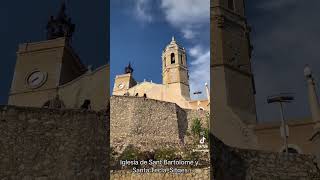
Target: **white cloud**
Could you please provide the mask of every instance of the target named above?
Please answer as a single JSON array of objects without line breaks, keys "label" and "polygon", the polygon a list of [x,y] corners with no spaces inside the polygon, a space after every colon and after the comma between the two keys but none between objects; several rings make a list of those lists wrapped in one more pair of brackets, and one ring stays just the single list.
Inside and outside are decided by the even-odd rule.
[{"label": "white cloud", "polygon": [[151,5],[152,1],[148,0],[136,0],[135,3],[135,14],[137,19],[144,23],[149,23],[153,21],[153,17],[150,11],[151,11]]},{"label": "white cloud", "polygon": [[205,23],[209,23],[210,9],[210,0],[162,0],[161,3],[161,7],[165,15],[166,20],[173,26],[179,29],[183,34],[186,39],[191,39],[195,38],[196,32],[200,27],[201,29],[201,25]]},{"label": "white cloud", "polygon": [[[210,50],[207,50],[199,46],[195,46],[189,50],[191,58],[192,58],[190,64],[191,64],[190,69],[190,89],[192,99],[197,98],[205,99],[207,96],[205,87],[205,83],[209,83],[208,84],[210,88],[210,75],[209,77],[210,71]],[[197,96],[192,93],[196,91],[201,91],[203,95]]]},{"label": "white cloud", "polygon": [[188,39],[192,39],[197,35],[196,32],[192,31],[194,30],[188,29],[182,29],[182,32],[184,36],[184,38]]},{"label": "white cloud", "polygon": [[[184,38],[193,44],[189,50],[190,60],[189,72],[190,78],[190,90],[192,99],[197,98],[203,99],[207,97],[205,87],[205,83],[210,83],[210,48],[206,46],[209,46],[209,39],[203,38],[204,37],[209,37],[210,9],[210,0],[161,0],[161,8],[165,16],[166,21],[181,32]],[[196,91],[201,91],[202,95],[199,96],[192,93]],[[207,44],[205,47],[204,44]]]},{"label": "white cloud", "polygon": [[[203,99],[207,97],[205,87],[205,83],[210,83],[210,56],[209,37],[210,29],[209,31],[210,17],[210,0],[161,0],[157,1],[147,0],[135,0],[135,14],[138,19],[144,23],[149,23],[153,21],[156,15],[163,14],[162,20],[163,19],[180,32],[187,41],[185,41],[187,46],[191,47],[187,53],[189,54],[189,68],[190,82],[191,98],[199,98]],[[159,1],[160,9],[159,9],[162,13],[157,14],[154,8],[159,6],[152,6]],[[196,91],[202,91],[202,95],[198,97],[192,94]]]},{"label": "white cloud", "polygon": [[173,25],[177,26],[184,25],[192,25],[200,23],[206,22],[209,20],[210,12],[210,0],[200,0],[202,1],[196,0],[162,0],[161,7],[164,11],[166,16],[167,21],[168,21]]}]

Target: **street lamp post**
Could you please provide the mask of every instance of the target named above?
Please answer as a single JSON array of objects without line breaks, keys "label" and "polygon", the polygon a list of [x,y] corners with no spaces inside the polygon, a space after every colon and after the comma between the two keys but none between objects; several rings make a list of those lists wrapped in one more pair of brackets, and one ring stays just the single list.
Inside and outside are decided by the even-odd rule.
[{"label": "street lamp post", "polygon": [[287,126],[286,122],[284,118],[283,106],[282,102],[279,102],[280,106],[281,118],[281,124],[283,131],[284,142],[285,148],[285,153],[288,154],[288,137]]},{"label": "street lamp post", "polygon": [[278,94],[280,95],[269,96],[267,100],[268,103],[279,103],[280,107],[281,121],[281,128],[282,128],[284,143],[286,156],[288,153],[288,131],[286,122],[284,117],[283,104],[284,103],[289,103],[294,100],[294,97],[288,94]]},{"label": "street lamp post", "polygon": [[[203,93],[201,91],[197,91],[192,94],[197,95],[198,95],[198,98],[199,98],[199,95]],[[197,108],[199,111],[200,106],[199,108],[200,103],[199,99],[198,99],[197,104]]]},{"label": "street lamp post", "polygon": [[316,89],[316,83],[312,73],[311,69],[307,64],[304,69],[304,74],[306,78],[308,86],[309,101],[312,118],[313,121],[317,123],[316,129],[317,128],[319,128],[320,116],[320,108],[317,94]]},{"label": "street lamp post", "polygon": [[320,108],[316,90],[316,83],[312,73],[311,69],[307,64],[304,69],[304,74],[306,78],[308,86],[309,101],[310,111],[311,109],[312,120],[315,122],[314,131],[310,140],[315,148],[316,156],[317,157],[316,160],[317,164],[320,165]]}]

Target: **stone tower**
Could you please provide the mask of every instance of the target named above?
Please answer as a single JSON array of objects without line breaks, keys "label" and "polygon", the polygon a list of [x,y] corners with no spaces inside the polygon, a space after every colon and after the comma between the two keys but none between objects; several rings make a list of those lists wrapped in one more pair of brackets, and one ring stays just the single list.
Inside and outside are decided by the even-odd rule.
[{"label": "stone tower", "polygon": [[133,75],[133,68],[131,67],[131,63],[129,63],[128,66],[126,66],[124,70],[124,74],[116,76],[113,91],[113,95],[125,95],[128,93],[128,89],[136,85],[138,83],[134,80]]},{"label": "stone tower", "polygon": [[[214,104],[211,111],[215,115],[214,124],[211,124],[211,131],[218,134],[217,136],[222,133],[222,129],[229,129],[230,134],[220,138],[228,144],[243,147],[249,147],[254,142],[248,142],[253,139],[250,136],[251,133],[250,126],[256,123],[255,94],[255,90],[253,76],[251,69],[251,54],[252,48],[249,35],[250,29],[247,23],[245,15],[244,0],[212,0],[211,3],[211,51],[211,75],[212,93],[211,100]],[[241,140],[240,136],[244,138]]]},{"label": "stone tower", "polygon": [[12,105],[27,106],[34,106],[39,107],[43,105],[43,103],[52,98],[57,94],[58,87],[69,82],[83,74],[88,70],[81,62],[80,59],[74,51],[71,45],[71,40],[74,29],[74,24],[72,24],[70,18],[67,17],[65,13],[65,4],[62,4],[60,11],[56,17],[51,16],[47,26],[47,40],[38,42],[20,44],[17,54],[17,58],[11,88],[9,95],[9,100],[8,104]]},{"label": "stone tower", "polygon": [[163,84],[169,86],[177,91],[181,91],[179,93],[184,97],[187,99],[190,99],[189,77],[188,72],[187,61],[186,50],[181,46],[177,43],[174,37],[172,37],[170,44],[168,44],[162,53],[162,72]]}]

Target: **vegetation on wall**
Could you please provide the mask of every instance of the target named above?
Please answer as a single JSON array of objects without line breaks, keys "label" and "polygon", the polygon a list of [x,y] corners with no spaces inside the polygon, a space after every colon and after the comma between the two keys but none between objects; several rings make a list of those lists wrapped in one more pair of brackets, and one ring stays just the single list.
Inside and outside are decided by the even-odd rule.
[{"label": "vegetation on wall", "polygon": [[202,124],[199,118],[195,118],[194,120],[193,118],[191,129],[191,133],[192,131],[193,136],[197,136],[200,137],[200,133],[202,132]]},{"label": "vegetation on wall", "polygon": [[128,145],[124,150],[120,156],[119,159],[122,160],[137,160],[139,156],[139,150],[135,147],[132,145]]},{"label": "vegetation on wall", "polygon": [[[197,118],[194,118],[192,122],[191,128],[191,132],[194,137],[198,140],[201,136],[203,136],[207,139],[208,139],[209,133],[209,129],[205,127],[204,128],[202,122],[201,124],[201,119]],[[208,117],[207,120],[208,122]]]},{"label": "vegetation on wall", "polygon": [[176,155],[177,150],[173,148],[162,148],[164,149],[159,149],[155,150],[155,160],[172,160],[177,159],[177,153]]}]

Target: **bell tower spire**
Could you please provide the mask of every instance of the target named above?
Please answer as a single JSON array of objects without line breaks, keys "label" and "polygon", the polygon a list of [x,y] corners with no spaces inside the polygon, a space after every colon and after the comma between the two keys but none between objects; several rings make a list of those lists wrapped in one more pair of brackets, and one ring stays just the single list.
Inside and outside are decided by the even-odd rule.
[{"label": "bell tower spire", "polygon": [[182,46],[178,44],[174,37],[173,35],[171,41],[162,52],[162,73],[163,83],[164,85],[173,86],[177,86],[176,88],[180,90],[181,91],[181,95],[188,99],[190,98],[189,77],[188,72],[187,61],[186,50]]},{"label": "bell tower spire", "polygon": [[47,24],[47,28],[46,26],[47,32],[47,40],[55,39],[58,38],[63,37],[67,38],[68,41],[71,41],[72,36],[75,30],[75,24],[72,23],[70,18],[66,15],[66,4],[64,0],[61,5],[60,9],[56,17],[52,16],[50,18]]}]

